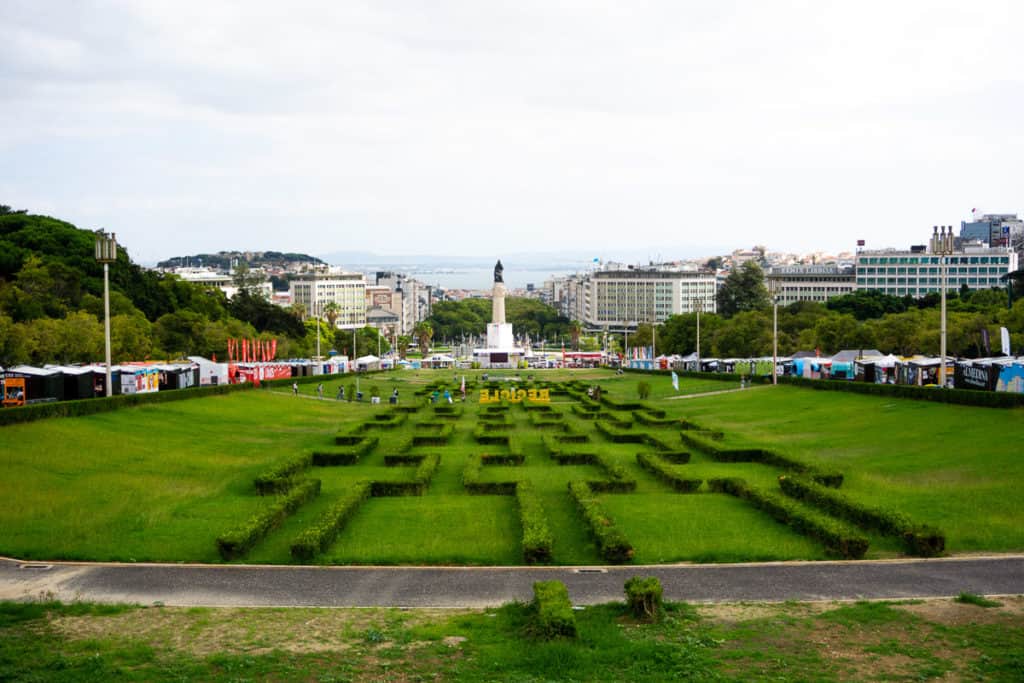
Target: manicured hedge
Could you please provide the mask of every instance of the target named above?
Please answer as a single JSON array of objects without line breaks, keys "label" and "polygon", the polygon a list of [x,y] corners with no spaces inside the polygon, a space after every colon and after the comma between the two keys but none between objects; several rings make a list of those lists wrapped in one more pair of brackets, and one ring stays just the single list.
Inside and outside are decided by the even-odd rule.
[{"label": "manicured hedge", "polygon": [[317,466],[345,466],[355,464],[360,458],[369,453],[379,444],[379,437],[360,437],[359,441],[353,446],[347,449],[336,451],[317,451],[312,454],[312,465]]},{"label": "manicured hedge", "polygon": [[852,500],[840,492],[827,488],[807,479],[783,475],[779,477],[780,487],[785,494],[822,510],[827,513],[844,519],[866,529],[876,530],[885,535],[901,538],[909,554],[928,557],[940,555],[945,549],[945,536],[940,530],[926,525],[916,524],[904,514],[896,511],[870,507]]},{"label": "manicured hedge", "polygon": [[384,455],[384,466],[391,467],[412,466],[420,464],[425,456],[422,454],[388,454]]},{"label": "manicured hedge", "polygon": [[325,551],[335,539],[337,535],[363,502],[370,494],[370,483],[360,480],[336,502],[312,525],[299,534],[290,547],[291,556],[298,561],[307,562],[313,559],[316,555]]},{"label": "manicured hedge", "polygon": [[[657,427],[679,426],[680,419],[654,416],[642,411],[633,411],[632,415],[636,421],[648,426]],[[664,413],[663,410],[658,412]]]},{"label": "manicured hedge", "polygon": [[710,491],[726,493],[743,499],[799,533],[815,538],[823,543],[827,551],[846,559],[861,559],[866,552],[869,544],[868,539],[839,521],[818,513],[803,510],[787,498],[773,494],[748,486],[744,480],[735,478],[708,479]]},{"label": "manicured hedge", "polygon": [[601,554],[605,561],[614,564],[621,564],[631,561],[634,554],[634,549],[622,531],[617,527],[594,495],[590,487],[586,482],[576,481],[569,483],[568,487],[570,495],[575,501],[597,542]]},{"label": "manicured hedge", "polygon": [[[435,429],[430,433],[413,434],[411,446],[442,446],[448,444],[455,430],[454,424],[442,424],[439,429]],[[434,423],[421,423],[416,427],[419,429],[426,425],[434,426]]]},{"label": "manicured hedge", "polygon": [[594,424],[597,431],[614,443],[644,443],[646,439],[646,434],[638,431],[623,431],[602,420],[597,420]]},{"label": "manicured hedge", "polygon": [[601,411],[599,407],[591,408],[579,405],[572,405],[571,409],[579,418],[587,420],[593,420],[598,419],[601,415]]},{"label": "manicured hedge", "polygon": [[732,463],[739,462],[753,462],[773,466],[800,473],[805,473],[819,483],[837,488],[843,483],[843,475],[838,472],[822,472],[812,466],[792,458],[767,449],[753,448],[731,449],[722,446],[694,431],[685,430],[680,433],[682,442],[707,454],[715,461]]},{"label": "manicured hedge", "polygon": [[691,453],[686,451],[672,450],[666,450],[664,451],[659,451],[655,454],[649,454],[659,456],[664,460],[672,464],[678,465],[687,464],[691,461]]},{"label": "manicured hedge", "polygon": [[533,607],[534,617],[534,622],[531,629],[536,637],[550,639],[561,637],[574,638],[578,635],[574,614],[566,586],[560,581],[543,581],[533,583],[534,597]]},{"label": "manicured hedge", "polygon": [[483,459],[478,455],[471,455],[467,459],[463,474],[463,486],[470,494],[485,495],[514,495],[516,490],[517,482],[513,481],[495,482],[480,482]]},{"label": "manicured hedge", "polygon": [[0,409],[0,426],[58,417],[76,417],[112,411],[135,406],[214,396],[252,389],[253,385],[249,383],[244,384],[195,387],[186,389],[170,390],[141,394],[125,394],[89,399],[50,402]]},{"label": "manicured hedge", "polygon": [[255,488],[260,495],[276,494],[283,493],[291,488],[294,483],[294,476],[300,472],[310,467],[312,463],[312,455],[307,453],[298,455],[281,462],[257,476],[254,480]]},{"label": "manicured hedge", "polygon": [[627,607],[635,619],[654,621],[660,617],[663,609],[663,589],[659,580],[655,577],[632,577],[623,584],[627,600]]},{"label": "manicured hedge", "polygon": [[270,504],[259,511],[248,520],[217,538],[216,543],[219,553],[224,560],[232,560],[243,556],[272,530],[281,524],[285,518],[306,502],[314,498],[320,493],[321,483],[317,478],[297,483],[287,495],[277,498]]},{"label": "manicured hedge", "polygon": [[482,464],[485,466],[491,465],[492,466],[520,466],[524,464],[525,460],[525,456],[520,453],[494,454],[485,454],[480,455]]},{"label": "manicured hedge", "polygon": [[352,432],[363,433],[373,429],[393,429],[399,427],[408,420],[408,413],[387,413],[374,415],[372,420],[359,424]]},{"label": "manicured hedge", "polygon": [[523,532],[522,545],[524,560],[527,564],[547,563],[552,561],[553,537],[548,526],[548,522],[539,498],[530,481],[520,481],[515,488],[515,493],[519,507],[520,519]]},{"label": "manicured hedge", "polygon": [[617,402],[607,396],[607,390],[602,387],[600,402],[613,410],[622,411],[630,411],[641,410],[644,406],[642,402],[638,401],[629,401]]},{"label": "manicured hedge", "polygon": [[440,463],[440,456],[436,454],[424,455],[416,470],[412,481],[401,481],[397,482],[383,481],[372,481],[371,486],[371,493],[374,497],[411,496],[420,496],[425,492]]},{"label": "manicured hedge", "polygon": [[674,490],[684,493],[692,493],[697,491],[704,482],[700,479],[690,479],[682,477],[657,455],[642,453],[638,453],[635,458],[640,467],[654,474],[657,478],[671,486]]},{"label": "manicured hedge", "polygon": [[637,484],[636,480],[630,477],[628,470],[617,462],[604,455],[595,454],[593,462],[604,472],[607,478],[603,480],[591,480],[587,482],[592,491],[604,493],[622,493],[634,491]]}]

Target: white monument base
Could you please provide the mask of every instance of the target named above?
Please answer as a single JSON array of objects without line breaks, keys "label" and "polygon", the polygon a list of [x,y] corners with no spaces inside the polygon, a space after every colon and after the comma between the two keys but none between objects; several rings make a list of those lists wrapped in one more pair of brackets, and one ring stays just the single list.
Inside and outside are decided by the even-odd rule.
[{"label": "white monument base", "polygon": [[479,368],[490,369],[517,369],[524,357],[524,349],[517,347],[473,349],[473,361],[479,364]]},{"label": "white monument base", "polygon": [[515,347],[513,331],[513,326],[508,323],[489,323],[487,326],[487,349],[506,350],[512,349]]}]

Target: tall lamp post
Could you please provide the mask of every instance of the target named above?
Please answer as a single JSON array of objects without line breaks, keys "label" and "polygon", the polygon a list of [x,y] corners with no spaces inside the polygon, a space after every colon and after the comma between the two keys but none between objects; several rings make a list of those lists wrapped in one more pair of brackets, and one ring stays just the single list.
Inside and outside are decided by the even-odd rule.
[{"label": "tall lamp post", "polygon": [[777,386],[777,321],[778,299],[780,286],[778,280],[769,278],[768,281],[768,288],[773,306],[773,355],[772,378],[772,384]]},{"label": "tall lamp post", "polygon": [[940,355],[939,384],[941,388],[946,388],[946,351],[947,329],[946,300],[947,278],[947,267],[948,257],[953,253],[954,239],[952,226],[933,226],[933,234],[930,244],[932,253],[939,256],[941,278],[940,305]]},{"label": "tall lamp post", "polygon": [[697,373],[701,371],[701,359],[700,336],[700,313],[702,312],[703,302],[701,299],[697,298],[692,301],[693,308],[696,313],[696,354],[697,358],[696,369]]},{"label": "tall lamp post", "polygon": [[105,342],[105,390],[107,398],[112,396],[111,363],[111,344],[109,290],[109,264],[116,261],[117,251],[116,235],[112,233],[106,233],[101,230],[96,230],[95,257],[96,261],[103,264],[104,282],[104,320]]}]

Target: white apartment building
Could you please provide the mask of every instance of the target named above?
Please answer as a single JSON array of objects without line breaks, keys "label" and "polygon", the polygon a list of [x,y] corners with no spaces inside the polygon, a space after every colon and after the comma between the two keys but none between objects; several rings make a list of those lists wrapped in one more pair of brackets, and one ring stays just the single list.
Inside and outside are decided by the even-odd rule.
[{"label": "white apartment building", "polygon": [[[234,284],[234,276],[230,273],[224,273],[209,268],[197,267],[182,267],[169,271],[185,281],[211,289],[218,289],[224,292],[228,299],[233,298],[238,291],[238,287]],[[271,300],[273,293],[272,285],[267,279],[252,287],[253,292],[266,299]]]},{"label": "white apartment building", "polygon": [[770,292],[775,285],[779,305],[783,306],[802,301],[809,301],[823,303],[832,298],[852,293],[857,285],[853,266],[825,265],[791,265],[771,268],[765,274],[766,283]]},{"label": "white apartment building", "polygon": [[[875,290],[891,295],[919,297],[941,290],[941,256],[927,252],[922,248],[908,251],[884,250],[858,252],[856,263],[856,289]],[[1018,254],[1006,247],[967,246],[947,257],[947,290],[958,290],[965,286],[971,289],[1003,288],[1006,283],[999,278],[1007,273],[1018,269]]]},{"label": "white apartment building", "polygon": [[664,322],[669,316],[693,312],[699,307],[703,312],[712,313],[716,311],[717,279],[712,271],[688,270],[654,265],[646,267],[626,267],[610,264],[603,269],[588,274],[581,284],[583,322],[587,328],[602,329],[635,328],[639,323]]},{"label": "white apartment building", "polygon": [[330,302],[336,303],[340,309],[340,313],[335,323],[336,327],[344,329],[359,328],[366,326],[366,279],[361,273],[352,273],[336,270],[320,269],[313,272],[305,273],[290,282],[290,291],[293,304],[303,305],[308,316],[324,318],[324,305]]}]

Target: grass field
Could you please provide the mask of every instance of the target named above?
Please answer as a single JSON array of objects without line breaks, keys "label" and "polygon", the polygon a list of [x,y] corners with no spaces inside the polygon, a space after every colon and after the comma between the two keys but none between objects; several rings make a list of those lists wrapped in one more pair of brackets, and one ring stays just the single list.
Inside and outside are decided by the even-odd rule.
[{"label": "grass field", "polygon": [[628,616],[622,603],[590,607],[574,613],[580,636],[575,640],[540,641],[529,636],[530,607],[518,604],[480,611],[349,609],[221,609],[0,603],[0,680],[207,681],[305,680],[312,681],[623,681],[708,680],[837,681],[946,680],[1020,681],[1024,676],[1024,599],[1000,597],[991,608],[949,600],[896,602],[692,605],[669,604],[660,623],[638,623]]},{"label": "grass field", "polygon": [[[0,429],[0,553],[21,558],[220,562],[214,539],[269,504],[254,490],[253,479],[279,462],[314,451],[335,449],[334,437],[390,411],[388,406],[333,401],[337,385],[354,383],[349,377],[325,382],[325,401],[315,400],[315,384],[301,385],[298,398],[286,387],[127,409],[84,417],[15,425]],[[1024,432],[1024,412],[965,407],[779,386],[720,393],[739,386],[712,380],[682,380],[679,395],[718,393],[679,400],[668,379],[594,371],[531,371],[545,381],[577,380],[599,383],[612,401],[635,400],[638,380],[651,383],[648,406],[723,432],[725,446],[771,448],[810,464],[844,473],[843,494],[865,504],[892,508],[945,531],[949,553],[1024,551],[1023,459],[1018,456]],[[462,482],[467,459],[479,453],[508,454],[509,446],[479,444],[473,436],[482,412],[472,391],[447,446],[407,446],[419,423],[439,420],[426,406],[396,429],[374,429],[381,443],[354,466],[312,467],[304,474],[322,480],[321,496],[302,506],[244,557],[249,562],[291,563],[289,544],[359,480],[410,481],[415,467],[386,467],[385,455],[438,453],[441,462],[423,496],[370,498],[360,508],[317,562],[388,564],[516,564],[522,561],[520,521],[514,495],[469,495]],[[636,562],[820,559],[828,555],[819,541],[798,534],[737,498],[714,493],[679,494],[636,465],[635,455],[647,445],[611,442],[572,409],[575,399],[556,394],[551,405],[566,429],[588,440],[578,447],[622,468],[636,483],[635,492],[599,494],[598,499],[635,547]],[[557,465],[546,452],[543,435],[562,432],[536,426],[529,413],[517,405],[508,411],[509,430],[526,461],[521,465],[488,465],[481,470],[480,481],[532,481],[554,539],[553,561],[562,564],[596,564],[603,560],[566,487],[571,480],[601,480],[607,475],[598,465]],[[758,488],[777,490],[778,468],[749,463],[718,463],[695,451],[690,463],[672,468],[688,478],[739,476]],[[359,388],[368,394],[373,385],[383,397],[398,387],[401,406],[414,403],[414,391],[440,379],[455,387],[453,372],[423,371],[361,377]],[[677,424],[632,425],[673,447],[682,448]],[[903,552],[895,541],[870,532],[869,557],[890,557]],[[605,410],[624,422],[632,421],[632,411]],[[480,373],[466,372],[471,383]]]}]

